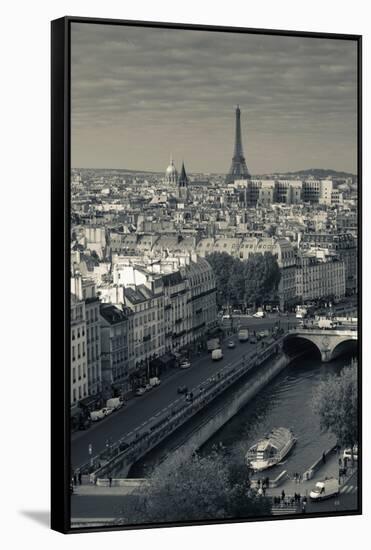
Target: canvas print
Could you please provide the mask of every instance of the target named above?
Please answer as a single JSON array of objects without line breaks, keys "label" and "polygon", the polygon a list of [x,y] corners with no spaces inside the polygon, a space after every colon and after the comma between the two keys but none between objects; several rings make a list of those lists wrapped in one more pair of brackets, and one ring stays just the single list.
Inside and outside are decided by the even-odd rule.
[{"label": "canvas print", "polygon": [[70,511],[71,529],[202,523],[359,513],[360,475],[358,312],[359,289],[358,240],[359,173],[358,118],[358,42],[352,37],[294,35],[120,24],[72,20],[70,24],[70,156],[70,359],[69,363]]}]

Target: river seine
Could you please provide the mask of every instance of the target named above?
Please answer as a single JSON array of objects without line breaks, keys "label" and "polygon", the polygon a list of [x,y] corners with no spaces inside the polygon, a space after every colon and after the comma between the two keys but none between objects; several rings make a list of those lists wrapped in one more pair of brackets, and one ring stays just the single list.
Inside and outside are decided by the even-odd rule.
[{"label": "river seine", "polygon": [[269,472],[274,477],[283,469],[287,470],[288,474],[302,473],[312,465],[322,454],[326,450],[336,443],[334,436],[328,433],[320,433],[319,420],[312,407],[312,397],[320,381],[329,374],[337,374],[346,365],[350,364],[351,356],[343,356],[329,363],[322,363],[319,356],[310,356],[293,362],[283,371],[246,406],[210,439],[202,448],[202,454],[208,454],[212,448],[221,443],[229,450],[245,454],[249,447],[275,427],[286,427],[292,429],[298,441],[284,463]]},{"label": "river seine", "polygon": [[[296,444],[286,459],[277,466],[268,471],[272,480],[284,469],[290,475],[297,473],[303,474],[322,454],[326,450],[333,446],[336,441],[333,435],[320,432],[319,419],[312,407],[312,397],[320,381],[329,374],[338,374],[342,368],[351,363],[351,355],[342,356],[329,363],[322,363],[319,354],[304,357],[295,360],[277,376],[211,438],[203,445],[199,452],[203,455],[207,455],[218,446],[222,444],[227,450],[237,455],[238,459],[244,461],[244,457],[249,447],[275,427],[284,427],[291,428],[297,440]],[[154,450],[132,467],[129,477],[147,477],[153,468],[166,457],[167,452],[171,451],[165,448]]]}]

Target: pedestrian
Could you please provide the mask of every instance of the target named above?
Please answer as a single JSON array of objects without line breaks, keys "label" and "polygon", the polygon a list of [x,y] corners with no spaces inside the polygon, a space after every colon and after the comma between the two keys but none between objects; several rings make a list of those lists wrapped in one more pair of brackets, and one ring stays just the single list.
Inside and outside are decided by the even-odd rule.
[{"label": "pedestrian", "polygon": [[305,514],[306,510],[306,502],[307,501],[303,500],[302,505],[302,513]]},{"label": "pedestrian", "polygon": [[112,478],[110,475],[108,479],[109,481],[109,487],[113,486],[112,485]]},{"label": "pedestrian", "polygon": [[78,482],[80,486],[82,483],[82,475],[80,471],[78,474]]},{"label": "pedestrian", "polygon": [[77,483],[77,478],[76,471],[73,476],[73,483],[76,487]]},{"label": "pedestrian", "polygon": [[281,496],[283,502],[285,498],[285,492],[286,491],[282,490],[281,495]]},{"label": "pedestrian", "polygon": [[326,462],[326,456],[325,452],[323,452],[322,457],[322,463],[325,464]]}]

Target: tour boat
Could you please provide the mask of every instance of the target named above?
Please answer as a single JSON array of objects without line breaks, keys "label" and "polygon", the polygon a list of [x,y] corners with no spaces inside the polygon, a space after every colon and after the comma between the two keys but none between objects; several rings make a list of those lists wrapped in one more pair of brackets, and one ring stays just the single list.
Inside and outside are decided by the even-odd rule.
[{"label": "tour boat", "polygon": [[246,455],[246,460],[249,467],[255,471],[261,471],[271,467],[279,463],[289,452],[295,444],[296,440],[291,430],[283,427],[275,428],[265,437],[261,439],[249,449]]}]

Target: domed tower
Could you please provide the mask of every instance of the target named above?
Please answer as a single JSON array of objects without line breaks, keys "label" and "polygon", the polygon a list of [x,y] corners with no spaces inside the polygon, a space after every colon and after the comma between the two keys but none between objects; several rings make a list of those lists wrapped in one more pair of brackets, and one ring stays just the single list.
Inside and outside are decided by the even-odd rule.
[{"label": "domed tower", "polygon": [[170,163],[166,170],[165,174],[164,183],[174,185],[176,185],[178,181],[178,173],[175,167],[172,157],[170,157]]}]

